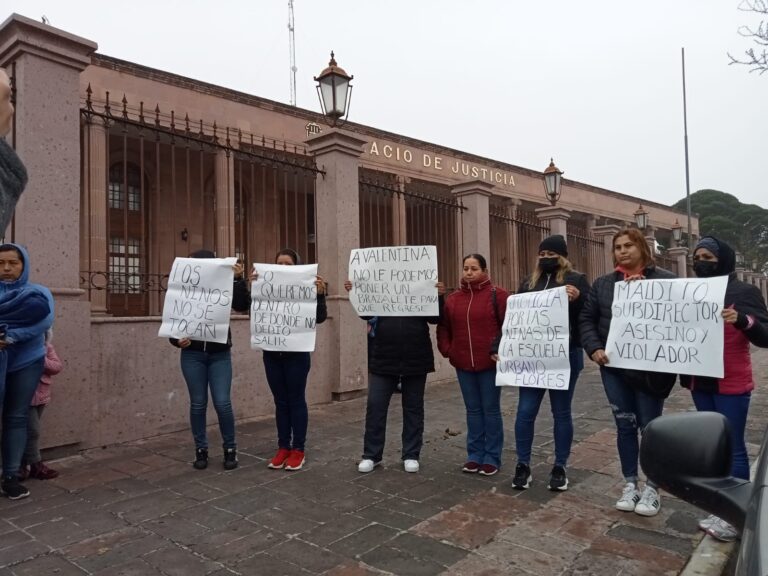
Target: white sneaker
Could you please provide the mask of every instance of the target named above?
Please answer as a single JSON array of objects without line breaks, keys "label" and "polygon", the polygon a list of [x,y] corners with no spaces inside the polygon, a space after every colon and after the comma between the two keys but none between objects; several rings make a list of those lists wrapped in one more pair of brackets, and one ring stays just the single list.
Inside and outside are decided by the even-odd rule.
[{"label": "white sneaker", "polygon": [[734,542],[738,537],[738,533],[734,527],[724,520],[716,517],[714,521],[706,530],[707,534],[720,541],[725,542]]},{"label": "white sneaker", "polygon": [[648,517],[654,516],[660,511],[660,495],[656,489],[648,485],[646,485],[639,500],[634,508],[634,512],[640,515]]},{"label": "white sneaker", "polygon": [[714,515],[709,515],[708,517],[699,521],[698,524],[699,529],[706,532],[709,527],[716,522],[719,518]]},{"label": "white sneaker", "polygon": [[640,499],[640,495],[635,484],[630,482],[626,484],[623,490],[621,498],[616,502],[615,507],[617,510],[631,512],[635,510],[636,505]]},{"label": "white sneaker", "polygon": [[418,460],[412,459],[407,459],[403,461],[404,466],[404,470],[409,473],[415,473],[419,471],[420,466]]},{"label": "white sneaker", "polygon": [[381,461],[375,462],[370,459],[362,459],[358,465],[358,471],[361,473],[368,473],[373,471],[375,467],[380,465]]}]

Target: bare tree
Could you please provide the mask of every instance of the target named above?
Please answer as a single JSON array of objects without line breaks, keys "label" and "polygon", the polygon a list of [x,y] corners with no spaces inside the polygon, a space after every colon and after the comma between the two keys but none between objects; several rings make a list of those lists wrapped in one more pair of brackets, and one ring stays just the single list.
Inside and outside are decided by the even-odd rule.
[{"label": "bare tree", "polygon": [[[730,64],[738,64],[750,66],[750,72],[757,72],[761,74],[768,72],[768,19],[760,21],[756,29],[748,26],[742,26],[738,28],[738,32],[741,36],[752,39],[758,46],[758,49],[750,48],[745,51],[745,58],[735,58],[729,52]],[[739,10],[758,14],[768,17],[768,0],[742,0],[738,7]]]}]

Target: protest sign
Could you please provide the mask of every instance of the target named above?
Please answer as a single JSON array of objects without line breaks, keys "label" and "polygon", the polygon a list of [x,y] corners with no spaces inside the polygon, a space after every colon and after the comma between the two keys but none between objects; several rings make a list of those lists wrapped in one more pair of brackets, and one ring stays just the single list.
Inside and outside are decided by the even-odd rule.
[{"label": "protest sign", "polygon": [[728,276],[721,276],[712,278],[649,280],[615,283],[612,316],[606,349],[610,367],[723,378],[724,334],[722,312]]},{"label": "protest sign", "polygon": [[315,347],[316,325],[317,293],[315,282],[318,268],[317,264],[289,266],[270,264],[253,264],[258,276],[251,286],[251,348],[274,351],[312,352]]},{"label": "protest sign", "polygon": [[176,258],[171,269],[163,308],[162,321],[158,336],[222,343],[227,343],[232,301],[235,258]]},{"label": "protest sign", "polygon": [[499,348],[499,360],[497,364],[496,385],[532,387],[560,390],[568,390],[570,380],[568,299],[566,288],[562,286],[552,289],[509,296],[502,329],[502,337]]},{"label": "protest sign", "polygon": [[350,301],[359,316],[435,316],[439,315],[436,283],[438,279],[437,266],[437,254],[435,246],[393,246],[351,250],[349,266],[349,278],[354,286],[350,292]]}]

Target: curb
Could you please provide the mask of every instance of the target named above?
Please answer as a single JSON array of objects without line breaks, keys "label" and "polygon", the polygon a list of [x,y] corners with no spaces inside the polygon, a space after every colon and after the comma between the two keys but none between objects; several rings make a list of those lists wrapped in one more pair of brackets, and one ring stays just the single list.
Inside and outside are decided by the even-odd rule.
[{"label": "curb", "polygon": [[680,576],[717,576],[722,575],[731,558],[735,554],[739,541],[725,543],[717,540],[708,535],[704,535],[692,554],[684,569],[680,572]]}]

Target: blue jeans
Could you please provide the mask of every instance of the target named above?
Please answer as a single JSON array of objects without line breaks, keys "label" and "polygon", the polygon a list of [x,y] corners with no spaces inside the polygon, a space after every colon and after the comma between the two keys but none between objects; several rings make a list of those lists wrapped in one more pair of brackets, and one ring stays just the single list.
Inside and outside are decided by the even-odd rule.
[{"label": "blue jeans", "polygon": [[278,437],[278,447],[288,449],[304,451],[308,424],[308,411],[305,394],[307,380],[311,365],[310,352],[288,352],[264,351],[263,358],[267,380],[272,393],[275,405],[275,415]]},{"label": "blue jeans", "polygon": [[610,404],[617,428],[617,446],[623,475],[626,481],[636,483],[638,478],[639,435],[649,422],[662,414],[664,402],[663,398],[654,397],[639,391],[624,382],[620,371],[602,366],[600,370],[603,384],[607,398]]},{"label": "blue jeans", "polygon": [[500,404],[501,387],[495,386],[496,368],[475,373],[457,369],[457,375],[466,409],[467,429],[467,446],[468,460],[482,464],[490,464],[500,468],[504,435]]},{"label": "blue jeans", "polygon": [[702,392],[694,390],[691,395],[698,411],[710,411],[720,413],[727,418],[730,430],[732,450],[732,475],[737,478],[749,480],[750,476],[749,460],[745,442],[745,430],[750,401],[751,393],[736,395],[730,395]]},{"label": "blue jeans", "polygon": [[[584,366],[583,348],[575,348],[570,351],[569,358],[571,371],[568,390],[548,390],[552,414],[554,421],[555,465],[565,467],[570,453],[573,436],[573,425],[571,411],[571,405],[577,379]],[[535,422],[542,401],[547,390],[542,388],[526,387],[520,387],[518,404],[515,425],[515,433],[517,457],[519,463],[530,465]]]},{"label": "blue jeans", "polygon": [[30,403],[42,375],[44,367],[44,356],[37,361],[21,369],[6,374],[5,391],[2,413],[2,471],[3,477],[14,476],[18,473],[27,442],[27,431]]},{"label": "blue jeans", "polygon": [[190,397],[190,423],[196,448],[208,449],[208,443],[206,429],[206,413],[208,401],[208,389],[210,389],[214,407],[216,411],[224,449],[236,448],[234,416],[230,397],[232,374],[231,355],[229,350],[215,353],[193,350],[181,350],[181,369],[187,385]]}]

